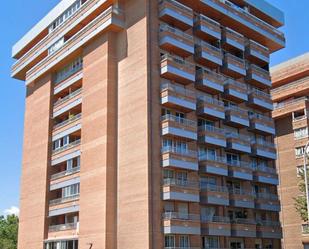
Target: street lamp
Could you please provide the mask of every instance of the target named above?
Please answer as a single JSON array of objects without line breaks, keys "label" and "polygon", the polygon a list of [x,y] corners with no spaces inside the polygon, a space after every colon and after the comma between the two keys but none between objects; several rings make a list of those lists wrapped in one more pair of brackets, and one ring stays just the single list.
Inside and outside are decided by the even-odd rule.
[{"label": "street lamp", "polygon": [[309,224],[309,199],[308,192],[309,192],[308,188],[308,184],[307,169],[307,160],[309,153],[309,141],[308,141],[304,149],[304,170],[305,186],[306,197],[307,211],[307,221]]}]

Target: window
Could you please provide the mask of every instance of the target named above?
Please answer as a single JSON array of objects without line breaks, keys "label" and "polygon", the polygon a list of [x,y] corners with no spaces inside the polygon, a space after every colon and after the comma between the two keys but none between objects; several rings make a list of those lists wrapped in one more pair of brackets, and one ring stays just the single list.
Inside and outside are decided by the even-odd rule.
[{"label": "window", "polygon": [[179,242],[180,248],[189,248],[190,246],[189,240],[189,236],[183,235],[179,237]]},{"label": "window", "polygon": [[82,68],[83,62],[81,57],[78,57],[73,61],[57,72],[56,73],[54,77],[54,81],[56,84],[64,80],[72,75],[78,71]]},{"label": "window", "polygon": [[172,235],[166,235],[165,238],[165,247],[173,247],[171,248],[175,247],[175,237]]},{"label": "window", "polygon": [[162,117],[167,116],[165,115],[170,115],[171,113],[172,112],[168,109],[164,109],[166,108],[162,109],[161,113]]},{"label": "window", "polygon": [[212,148],[208,148],[202,147],[200,148],[199,149],[199,156],[206,156],[207,160],[214,160],[212,161],[216,160],[216,150]]},{"label": "window", "polygon": [[227,163],[231,164],[232,165],[239,165],[240,161],[240,159],[239,155],[235,154],[227,153],[226,156]]},{"label": "window", "polygon": [[187,152],[188,148],[186,142],[181,141],[177,141],[169,139],[163,139],[163,148],[166,149],[173,149],[175,151],[179,153],[183,153]]},{"label": "window", "polygon": [[177,177],[177,180],[184,182],[186,182],[188,177],[187,176],[187,172],[178,172],[176,173]]},{"label": "window", "polygon": [[201,180],[201,188],[215,188],[217,185],[217,179],[214,177],[202,177]]},{"label": "window", "polygon": [[215,123],[212,121],[207,120],[203,119],[198,119],[198,126],[208,126],[215,127]]},{"label": "window", "polygon": [[308,127],[303,127],[305,128],[301,128],[294,130],[294,137],[295,139],[299,139],[303,138],[308,137]]},{"label": "window", "polygon": [[300,157],[302,157],[303,156],[305,151],[305,147],[304,146],[302,147],[297,147],[295,150],[295,154],[297,158]]},{"label": "window", "polygon": [[166,169],[164,169],[163,173],[164,179],[174,178],[174,171]]},{"label": "window", "polygon": [[63,46],[65,42],[64,37],[63,37],[60,39],[52,45],[49,47],[48,51],[48,55],[50,55],[57,51],[59,49]]},{"label": "window", "polygon": [[207,249],[210,248],[220,248],[219,243],[219,238],[217,237],[203,237],[202,240],[202,244],[203,248]]},{"label": "window", "polygon": [[82,4],[82,2],[81,0],[77,0],[61,15],[49,26],[49,33],[53,32],[55,29],[63,23],[70,17],[79,9]]},{"label": "window", "polygon": [[79,194],[79,183],[78,183],[76,184],[75,184],[62,188],[62,198],[73,196]]}]

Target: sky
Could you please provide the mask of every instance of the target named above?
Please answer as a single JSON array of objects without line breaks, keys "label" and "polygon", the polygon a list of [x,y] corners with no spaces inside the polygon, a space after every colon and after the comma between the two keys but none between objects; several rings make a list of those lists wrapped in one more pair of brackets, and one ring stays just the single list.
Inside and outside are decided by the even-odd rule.
[{"label": "sky", "polygon": [[[10,78],[10,67],[14,61],[11,57],[11,48],[14,44],[18,40],[54,6],[60,1],[58,0],[12,0],[8,1],[3,1],[0,26],[0,82],[1,86],[0,97],[0,196],[0,214],[18,213],[22,154],[23,129],[25,86],[21,81],[15,80]],[[308,28],[309,18],[308,12],[309,6],[309,0],[303,0],[293,1],[289,0],[267,0],[285,12],[286,20],[286,25],[281,30],[285,32],[287,41],[286,48],[275,53],[271,57],[271,64],[272,66],[309,51],[309,32]]]}]

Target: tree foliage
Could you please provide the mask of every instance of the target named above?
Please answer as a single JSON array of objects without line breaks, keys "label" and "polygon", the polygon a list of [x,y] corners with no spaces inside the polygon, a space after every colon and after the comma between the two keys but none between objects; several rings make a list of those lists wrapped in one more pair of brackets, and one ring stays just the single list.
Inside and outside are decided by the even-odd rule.
[{"label": "tree foliage", "polygon": [[[298,182],[298,187],[301,194],[299,196],[295,197],[294,196],[295,203],[294,205],[302,220],[306,222],[308,221],[307,205],[306,196],[305,181],[304,172],[300,172],[299,175],[301,179],[299,183]],[[309,176],[309,172],[307,172],[308,177]]]},{"label": "tree foliage", "polygon": [[0,249],[16,249],[17,247],[18,224],[19,220],[17,216],[13,215],[8,215],[7,217],[1,216],[0,217]]}]

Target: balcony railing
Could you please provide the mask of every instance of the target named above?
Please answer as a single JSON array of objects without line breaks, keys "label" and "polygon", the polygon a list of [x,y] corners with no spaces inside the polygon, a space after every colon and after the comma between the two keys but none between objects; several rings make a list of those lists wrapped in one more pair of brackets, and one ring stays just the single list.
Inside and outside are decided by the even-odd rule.
[{"label": "balcony railing", "polygon": [[225,130],[220,128],[209,125],[202,125],[198,127],[198,131],[205,131],[217,134],[225,135]]},{"label": "balcony railing", "polygon": [[233,219],[232,218],[231,223],[238,224],[249,224],[256,225],[257,223],[254,219],[238,218],[234,218],[236,219]]},{"label": "balcony railing", "polygon": [[204,95],[201,95],[197,96],[197,99],[200,101],[210,104],[224,107],[224,102],[221,101],[211,97]]},{"label": "balcony railing", "polygon": [[286,101],[278,103],[274,103],[274,109],[279,109],[284,108],[292,104],[294,105],[295,103],[295,105],[299,103],[300,102],[306,101],[309,100],[309,98],[306,96],[303,97],[294,99],[293,99]]},{"label": "balcony railing", "polygon": [[274,143],[267,141],[265,141],[261,139],[252,139],[251,142],[253,144],[262,145],[260,146],[271,148],[276,148],[276,145]]},{"label": "balcony railing", "polygon": [[249,196],[254,197],[254,195],[253,191],[248,191],[243,189],[229,188],[228,189],[230,194],[237,195],[245,195]]},{"label": "balcony railing", "polygon": [[166,220],[170,220],[174,219],[178,220],[195,221],[199,221],[200,219],[200,215],[196,214],[191,214],[175,212],[166,212],[161,216]]},{"label": "balcony railing", "polygon": [[229,217],[221,216],[206,216],[202,215],[201,217],[201,221],[204,222],[219,223],[225,223],[229,224],[230,223],[230,219]]},{"label": "balcony railing", "polygon": [[229,105],[230,106],[226,106],[225,109],[227,111],[233,111],[233,112],[238,114],[243,117],[248,117],[248,110],[243,109],[237,106]]},{"label": "balcony railing", "polygon": [[[60,74],[60,72],[56,73],[54,77],[54,84],[56,85],[63,81],[64,80],[68,78],[79,71],[83,68],[83,62],[82,58],[78,57],[80,58],[78,58],[68,65],[69,67],[70,65],[71,67],[67,70],[63,69],[64,70],[63,73]],[[72,66],[71,65],[71,64],[73,65],[75,66]]]},{"label": "balcony railing", "polygon": [[255,52],[259,54],[263,57],[268,58],[269,56],[269,49],[266,47],[252,40],[249,40],[249,43],[248,43],[250,47],[250,50],[254,50]]},{"label": "balcony railing", "polygon": [[196,122],[191,120],[179,117],[174,115],[168,114],[167,114],[163,116],[162,115],[161,120],[162,122],[166,121],[170,121],[178,123],[189,128],[195,128],[196,126]]},{"label": "balcony railing", "polygon": [[164,146],[161,150],[162,153],[173,153],[178,154],[182,156],[192,157],[194,157],[192,158],[197,157],[197,153],[196,151],[188,150],[176,147],[170,146]]},{"label": "balcony railing", "polygon": [[54,129],[56,129],[66,125],[80,119],[81,117],[81,113],[74,115],[63,121],[62,122],[55,125],[54,124]]},{"label": "balcony railing", "polygon": [[80,167],[74,167],[74,168],[64,171],[54,174],[51,176],[51,180],[54,180],[60,178],[64,176],[66,176],[76,173],[80,171]]},{"label": "balcony railing", "polygon": [[182,4],[175,0],[162,0],[161,2],[160,0],[160,5],[161,7],[164,3],[165,2],[171,3],[175,7],[178,9],[179,9],[180,14],[184,11],[186,12],[191,11],[193,10],[188,7]]},{"label": "balcony railing", "polygon": [[249,136],[236,133],[232,132],[226,132],[226,138],[229,138],[238,139],[245,142],[249,142],[250,144],[250,140],[251,141]]},{"label": "balcony railing", "polygon": [[78,225],[78,223],[67,223],[65,224],[53,225],[49,226],[49,232],[53,232],[62,231],[76,229]]},{"label": "balcony railing", "polygon": [[193,41],[193,37],[190,35],[180,30],[176,29],[172,27],[167,24],[161,24],[160,27],[160,32],[162,32],[166,31],[174,34],[182,39],[184,39],[188,41],[189,42]]},{"label": "balcony railing", "polygon": [[270,123],[274,124],[274,122],[272,118],[261,114],[255,113],[251,113],[249,116],[250,119],[254,119],[255,117],[255,119]]},{"label": "balcony railing", "polygon": [[259,166],[256,166],[255,170],[261,171],[267,173],[276,174],[277,172],[275,168],[272,168],[267,166],[261,165],[257,165]]},{"label": "balcony railing", "polygon": [[202,192],[203,190],[206,191],[204,190],[211,192],[215,192],[228,193],[228,188],[224,186],[220,186],[211,184],[207,184],[202,182],[200,183],[201,187]]},{"label": "balcony railing", "polygon": [[49,201],[50,206],[56,205],[72,201],[80,199],[79,198],[80,194],[77,194],[69,196],[56,199],[50,200],[50,203]]},{"label": "balcony railing", "polygon": [[212,161],[222,163],[227,163],[227,162],[225,157],[215,156],[210,155],[206,153],[202,153],[204,154],[199,155],[199,161]]},{"label": "balcony railing", "polygon": [[199,188],[199,182],[195,181],[186,180],[173,178],[167,178],[163,180],[163,184],[166,186],[176,186],[188,188]]},{"label": "balcony railing", "polygon": [[53,149],[53,154],[55,154],[71,148],[76,146],[80,144],[81,142],[81,140],[79,139],[77,140],[76,140],[66,145],[61,147],[54,150]]},{"label": "balcony railing", "polygon": [[262,193],[256,193],[256,197],[262,199],[273,200],[277,200],[279,199],[278,195],[272,193],[264,192],[266,193],[260,192]]},{"label": "balcony railing", "polygon": [[62,98],[61,98],[54,103],[54,107],[56,107],[65,102],[68,101],[68,100],[73,98],[82,92],[82,88],[80,88],[78,89]]},{"label": "balcony railing", "polygon": [[277,221],[265,220],[258,220],[256,221],[258,225],[266,226],[275,227],[281,227],[281,223]]},{"label": "balcony railing", "polygon": [[[169,81],[168,80],[164,80],[161,84],[161,91],[169,90],[179,94],[183,96],[186,97],[193,97],[195,96],[195,92],[187,89],[183,87],[173,84]],[[180,97],[179,95],[177,96]]]},{"label": "balcony railing", "polygon": [[191,71],[195,71],[195,65],[185,60],[181,57],[176,55],[166,54],[165,54],[161,56],[161,61],[166,60],[168,60],[174,62],[180,66],[180,67],[186,69],[184,68],[191,70]]},{"label": "balcony railing", "polygon": [[252,167],[249,162],[242,161],[238,160],[227,160],[226,162],[229,166],[233,166],[243,168],[252,169]]}]

